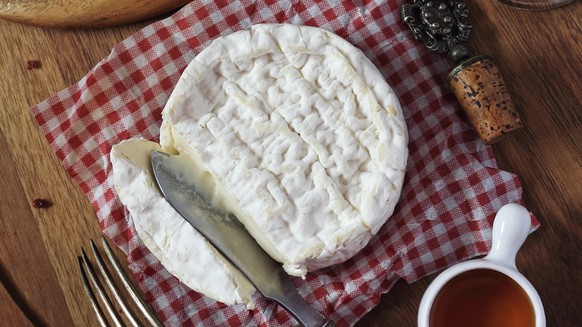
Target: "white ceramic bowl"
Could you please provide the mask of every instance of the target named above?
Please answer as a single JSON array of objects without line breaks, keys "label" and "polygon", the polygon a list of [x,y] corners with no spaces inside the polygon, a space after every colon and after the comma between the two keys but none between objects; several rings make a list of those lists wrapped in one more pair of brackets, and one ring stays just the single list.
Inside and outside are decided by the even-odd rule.
[{"label": "white ceramic bowl", "polygon": [[481,259],[470,260],[453,266],[443,272],[430,284],[422,298],[419,309],[418,322],[418,327],[430,327],[429,321],[432,307],[436,296],[446,283],[459,274],[476,269],[491,269],[504,274],[519,284],[529,297],[533,307],[535,319],[535,326],[542,327],[546,325],[544,309],[540,298],[537,292],[530,282],[517,270],[515,263],[516,254],[528,235],[531,228],[531,221],[529,213],[524,207],[517,204],[507,204],[498,211],[494,221],[492,239],[492,247],[488,255]]}]

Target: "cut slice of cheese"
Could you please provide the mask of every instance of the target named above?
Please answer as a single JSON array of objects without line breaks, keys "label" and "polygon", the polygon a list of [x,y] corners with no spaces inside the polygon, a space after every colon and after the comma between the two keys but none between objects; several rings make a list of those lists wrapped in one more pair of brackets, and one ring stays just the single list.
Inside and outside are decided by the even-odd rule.
[{"label": "cut slice of cheese", "polygon": [[407,160],[407,130],[399,104],[394,93],[373,64],[356,48],[340,37],[322,29],[284,24],[280,25],[260,25],[216,39],[195,58],[184,71],[164,109],[161,133],[161,146],[186,153],[196,159],[214,179],[230,208],[264,249],[275,259],[282,262],[288,274],[303,276],[309,271],[343,262],[361,250],[391,215],[400,196]]},{"label": "cut slice of cheese", "polygon": [[255,290],[248,280],[224,258],[187,222],[181,217],[165,199],[159,190],[153,177],[150,161],[150,150],[161,150],[160,146],[155,143],[140,139],[132,139],[114,146],[110,156],[113,167],[114,181],[118,197],[127,208],[133,220],[137,233],[144,243],[169,272],[190,288],[218,301],[228,304],[246,303],[250,309],[254,306],[252,295]]}]

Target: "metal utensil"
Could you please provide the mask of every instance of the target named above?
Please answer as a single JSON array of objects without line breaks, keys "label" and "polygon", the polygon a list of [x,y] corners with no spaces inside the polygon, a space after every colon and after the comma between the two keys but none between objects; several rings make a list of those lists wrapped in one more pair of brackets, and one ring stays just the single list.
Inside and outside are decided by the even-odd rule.
[{"label": "metal utensil", "polygon": [[[103,286],[84,249],[81,248],[82,255],[77,257],[81,278],[91,306],[95,313],[100,326],[104,327],[109,326],[106,316],[95,295],[96,292],[111,321],[114,326],[124,326],[123,320],[117,311],[110,297]],[[105,237],[101,236],[101,243],[110,264],[132,300],[140,311],[143,317],[149,326],[162,327],[163,325],[153,311],[140,296],[136,287],[130,282],[128,277],[122,268]],[[140,320],[130,308],[127,304],[122,295],[103,259],[101,254],[93,240],[90,240],[90,246],[100,272],[112,296],[124,314],[129,324],[135,327],[144,326]]]},{"label": "metal utensil", "polygon": [[195,184],[189,177],[186,168],[188,158],[182,155],[171,155],[153,150],[151,154],[151,160],[153,171],[159,187],[166,199],[176,210],[186,220],[197,230],[216,248],[238,268],[264,296],[277,302],[286,309],[304,326],[334,326],[333,322],[326,319],[314,309],[300,296],[291,280],[280,264],[270,257],[251,236],[235,216],[218,211],[210,205],[208,200],[200,195]]}]

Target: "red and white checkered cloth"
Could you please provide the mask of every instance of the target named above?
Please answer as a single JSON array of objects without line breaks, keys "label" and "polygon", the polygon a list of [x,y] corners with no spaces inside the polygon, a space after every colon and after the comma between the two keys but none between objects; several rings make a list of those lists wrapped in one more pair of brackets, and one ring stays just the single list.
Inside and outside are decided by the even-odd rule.
[{"label": "red and white checkered cloth", "polygon": [[400,277],[410,282],[463,260],[486,253],[490,247],[491,225],[495,213],[504,203],[522,203],[521,186],[515,175],[497,169],[491,149],[483,144],[463,119],[459,108],[444,81],[450,67],[442,56],[430,54],[415,41],[400,19],[399,8],[403,1],[331,1],[194,1],[170,17],[148,26],[114,47],[109,57],[105,58],[80,81],[32,108],[33,114],[64,167],[87,195],[96,210],[103,232],[127,253],[130,266],[140,286],[166,325],[253,326],[295,325],[293,318],[278,306],[257,294],[257,308],[249,312],[243,305],[226,306],[190,290],[167,272],[138,238],[131,218],[116,197],[109,158],[110,147],[122,140],[135,137],[158,141],[162,109],[180,75],[190,60],[214,38],[260,23],[284,22],[316,26],[335,32],[362,50],[380,70],[399,97],[408,126],[410,155],[404,189],[394,215],[365,249],[345,263],[308,274],[306,280],[294,279],[301,295],[318,310],[329,316],[340,326],[350,326],[378,303],[381,294],[387,292]]}]

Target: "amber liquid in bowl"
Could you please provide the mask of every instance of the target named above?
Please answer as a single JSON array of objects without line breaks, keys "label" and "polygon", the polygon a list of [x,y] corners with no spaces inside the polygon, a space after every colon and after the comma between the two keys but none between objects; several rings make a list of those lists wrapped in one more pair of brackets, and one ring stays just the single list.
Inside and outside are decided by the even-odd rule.
[{"label": "amber liquid in bowl", "polygon": [[459,274],[446,283],[438,293],[433,303],[430,315],[430,327],[454,327],[458,326],[487,327],[499,326],[512,327],[530,327],[535,326],[535,318],[533,306],[527,294],[520,285],[511,278],[500,272],[488,269],[476,269]]}]

